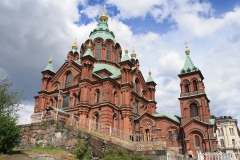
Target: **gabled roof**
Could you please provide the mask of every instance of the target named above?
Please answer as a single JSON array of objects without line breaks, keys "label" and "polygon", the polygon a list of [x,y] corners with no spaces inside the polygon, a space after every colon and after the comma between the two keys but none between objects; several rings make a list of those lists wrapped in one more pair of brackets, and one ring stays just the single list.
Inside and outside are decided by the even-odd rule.
[{"label": "gabled roof", "polygon": [[171,113],[161,113],[159,114],[153,114],[154,117],[166,117],[178,123],[180,123],[179,119],[173,114]]},{"label": "gabled roof", "polygon": [[94,63],[93,73],[97,74],[97,72],[101,70],[105,70],[109,71],[112,75],[108,76],[111,78],[117,78],[121,76],[121,72],[120,69],[112,65],[99,63]]},{"label": "gabled roof", "polygon": [[165,117],[170,119],[178,123],[180,123],[180,122],[176,116],[171,113],[167,113],[155,114],[150,114],[146,112],[145,113],[134,119],[136,120],[140,119],[144,116],[150,116],[154,118],[156,118]]},{"label": "gabled roof", "polygon": [[191,123],[193,123],[193,121],[194,121],[207,125],[211,124],[209,125],[214,125],[215,123],[215,119],[209,119],[209,123],[201,121],[197,119],[193,119],[191,120],[185,124],[184,123],[183,127],[190,124]]}]

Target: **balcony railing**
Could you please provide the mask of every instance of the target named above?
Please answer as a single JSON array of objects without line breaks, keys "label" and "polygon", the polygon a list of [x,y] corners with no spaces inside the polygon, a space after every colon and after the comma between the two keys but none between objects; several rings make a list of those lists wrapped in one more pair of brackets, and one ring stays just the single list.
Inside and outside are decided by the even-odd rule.
[{"label": "balcony railing", "polygon": [[204,91],[202,90],[198,90],[198,91],[184,92],[180,94],[180,97],[184,97],[197,95],[200,94],[204,94]]}]

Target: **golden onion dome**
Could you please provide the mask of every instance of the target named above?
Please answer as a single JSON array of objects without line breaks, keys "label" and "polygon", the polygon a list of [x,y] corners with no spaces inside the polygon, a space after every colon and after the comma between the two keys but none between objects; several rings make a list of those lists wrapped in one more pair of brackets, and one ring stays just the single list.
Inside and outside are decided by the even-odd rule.
[{"label": "golden onion dome", "polygon": [[137,55],[134,51],[133,49],[133,54],[132,52],[131,57],[136,57]]},{"label": "golden onion dome", "polygon": [[49,61],[49,63],[52,63],[52,56],[51,54]]},{"label": "golden onion dome", "polygon": [[87,47],[91,49],[92,47],[91,43],[91,39],[89,39],[89,43]]},{"label": "golden onion dome", "polygon": [[190,51],[188,48],[187,44],[186,43],[186,47],[185,51],[186,55],[189,55]]},{"label": "golden onion dome", "polygon": [[104,19],[107,21],[108,21],[108,15],[106,13],[106,5],[104,3],[103,11],[101,15],[99,16],[99,20]]},{"label": "golden onion dome", "polygon": [[76,44],[76,39],[78,38],[75,38],[75,41],[72,47],[72,49],[78,49],[78,46]]}]

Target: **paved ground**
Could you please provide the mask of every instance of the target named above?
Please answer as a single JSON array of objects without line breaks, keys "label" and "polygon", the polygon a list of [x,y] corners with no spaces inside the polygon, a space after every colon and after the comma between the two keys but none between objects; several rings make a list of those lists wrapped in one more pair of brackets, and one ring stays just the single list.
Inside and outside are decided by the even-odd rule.
[{"label": "paved ground", "polygon": [[10,154],[6,154],[0,155],[0,160],[69,160],[74,159],[74,155],[73,155],[69,153],[70,154],[65,154],[64,156],[56,154],[41,154],[34,152],[30,152],[14,151]]}]

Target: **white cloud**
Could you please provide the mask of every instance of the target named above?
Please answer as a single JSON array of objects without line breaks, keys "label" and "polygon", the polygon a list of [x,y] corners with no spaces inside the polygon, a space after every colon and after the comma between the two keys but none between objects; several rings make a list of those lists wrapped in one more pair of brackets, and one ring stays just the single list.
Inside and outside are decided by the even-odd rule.
[{"label": "white cloud", "polygon": [[80,11],[80,13],[84,13],[86,15],[90,18],[96,18],[94,17],[99,16],[102,11],[102,6],[100,5],[96,5],[92,6],[86,6],[86,8],[84,8],[84,9]]}]

